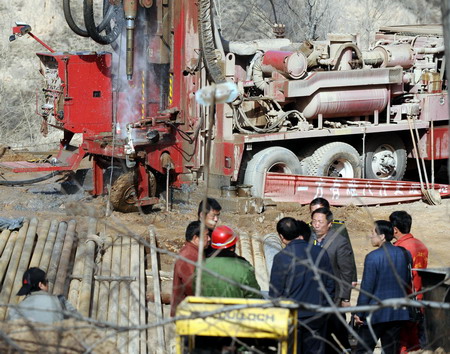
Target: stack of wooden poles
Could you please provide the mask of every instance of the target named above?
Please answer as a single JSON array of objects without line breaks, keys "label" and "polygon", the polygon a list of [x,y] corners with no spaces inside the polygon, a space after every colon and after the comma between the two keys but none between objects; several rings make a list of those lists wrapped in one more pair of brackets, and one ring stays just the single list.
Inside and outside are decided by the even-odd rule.
[{"label": "stack of wooden poles", "polygon": [[[45,220],[41,222],[34,218],[30,220],[26,219],[19,231],[4,230],[0,235],[0,305],[19,303],[24,298],[15,296],[21,286],[23,273],[30,267],[38,267],[47,272],[49,283],[49,292],[56,295],[64,294],[77,309],[81,315],[111,324],[111,329],[105,334],[115,338],[119,350],[123,353],[147,353],[147,341],[145,329],[128,330],[129,327],[144,327],[146,323],[145,273],[144,247],[133,235],[119,235],[92,217],[87,220],[87,230],[77,230],[77,222],[73,220],[67,221]],[[0,306],[0,320],[5,320],[7,316],[7,306]]]}]

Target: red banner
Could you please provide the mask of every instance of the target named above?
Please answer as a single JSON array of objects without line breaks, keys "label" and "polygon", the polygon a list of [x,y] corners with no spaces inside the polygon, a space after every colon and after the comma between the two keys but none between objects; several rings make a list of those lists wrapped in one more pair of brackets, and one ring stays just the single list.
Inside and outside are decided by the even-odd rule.
[{"label": "red banner", "polygon": [[[265,181],[264,198],[270,198],[275,201],[286,202],[297,202],[301,204],[308,204],[313,199],[319,197],[327,199],[331,205],[339,206],[352,204],[357,205],[368,205],[387,204],[418,200],[422,198],[421,186],[419,182],[400,181],[389,181],[365,179],[356,179],[325,177],[318,177],[294,175],[274,173],[267,173]],[[439,191],[441,197],[450,196],[450,186],[445,184],[435,184],[434,189]]]}]

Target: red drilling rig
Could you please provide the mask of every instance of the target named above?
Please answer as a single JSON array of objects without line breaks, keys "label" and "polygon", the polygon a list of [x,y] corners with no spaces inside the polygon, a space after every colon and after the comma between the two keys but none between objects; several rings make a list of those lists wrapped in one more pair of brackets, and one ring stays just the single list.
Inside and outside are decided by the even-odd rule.
[{"label": "red drilling rig", "polygon": [[[74,170],[85,156],[93,160],[94,195],[104,194],[111,182],[111,200],[115,209],[125,211],[156,203],[159,190],[174,186],[195,182],[204,177],[207,140],[211,138],[210,186],[217,187],[243,184],[250,185],[253,196],[263,198],[265,173],[269,171],[304,175],[376,179],[390,181],[402,180],[409,159],[417,157],[438,162],[448,159],[448,98],[445,78],[444,40],[441,26],[402,26],[381,28],[375,35],[375,43],[367,50],[362,50],[355,35],[329,34],[326,40],[297,43],[285,38],[278,25],[276,38],[240,42],[223,39],[214,19],[214,10],[210,0],[129,0],[104,2],[102,22],[95,23],[93,0],[83,0],[84,27],[76,24],[72,16],[69,0],[64,0],[64,12],[69,25],[76,34],[89,37],[101,44],[111,44],[114,52],[54,52],[38,53],[45,82],[40,110],[44,133],[48,124],[65,132],[54,164],[14,166],[16,171]],[[240,95],[231,103],[217,103],[211,110],[197,104],[195,93],[207,85],[234,82]],[[15,35],[32,34],[23,24],[14,29]],[[75,134],[83,134],[80,146],[70,145]]]}]

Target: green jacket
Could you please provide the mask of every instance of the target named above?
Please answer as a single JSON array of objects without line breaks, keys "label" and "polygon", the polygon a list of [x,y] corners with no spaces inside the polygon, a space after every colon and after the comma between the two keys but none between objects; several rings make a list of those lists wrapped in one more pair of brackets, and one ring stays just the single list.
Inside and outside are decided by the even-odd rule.
[{"label": "green jacket", "polygon": [[[260,288],[256,280],[254,269],[250,263],[243,258],[228,250],[223,250],[217,255],[206,259],[205,264],[205,268],[221,275],[239,284],[245,285],[260,291]],[[259,294],[243,289],[237,285],[231,283],[207,272],[203,270],[201,284],[201,296],[216,297],[252,298],[262,298]]]}]

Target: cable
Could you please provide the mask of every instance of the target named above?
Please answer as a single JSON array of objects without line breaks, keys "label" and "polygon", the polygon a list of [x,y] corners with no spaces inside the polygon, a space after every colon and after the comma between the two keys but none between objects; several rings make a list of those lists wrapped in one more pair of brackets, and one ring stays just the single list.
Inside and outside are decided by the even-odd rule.
[{"label": "cable", "polygon": [[24,185],[37,183],[51,178],[61,173],[63,171],[54,171],[47,175],[32,179],[15,181],[1,180],[0,181],[0,185],[5,186],[9,186]]}]

